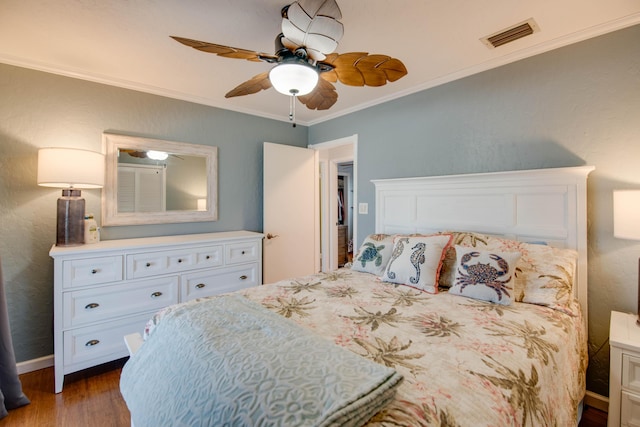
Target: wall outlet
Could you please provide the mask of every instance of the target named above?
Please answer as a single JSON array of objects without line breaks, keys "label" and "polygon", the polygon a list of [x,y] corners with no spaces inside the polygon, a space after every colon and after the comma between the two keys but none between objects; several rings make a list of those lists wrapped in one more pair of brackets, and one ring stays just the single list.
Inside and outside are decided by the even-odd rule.
[{"label": "wall outlet", "polygon": [[361,214],[368,214],[368,203],[359,203],[358,206],[358,213]]}]

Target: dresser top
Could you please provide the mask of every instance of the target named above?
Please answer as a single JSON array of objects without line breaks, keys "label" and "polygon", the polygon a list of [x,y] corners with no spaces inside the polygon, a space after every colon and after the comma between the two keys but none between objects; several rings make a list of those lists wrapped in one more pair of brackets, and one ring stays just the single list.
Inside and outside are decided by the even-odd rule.
[{"label": "dresser top", "polygon": [[611,315],[610,340],[610,344],[615,346],[637,351],[640,349],[640,326],[635,322],[638,318],[637,314],[624,313],[613,311]]},{"label": "dresser top", "polygon": [[165,236],[125,239],[107,240],[92,244],[87,244],[75,246],[53,246],[48,254],[52,257],[82,254],[87,254],[112,250],[146,249],[171,245],[183,245],[203,243],[219,241],[229,241],[245,239],[261,239],[264,235],[261,233],[242,230],[236,231]]}]

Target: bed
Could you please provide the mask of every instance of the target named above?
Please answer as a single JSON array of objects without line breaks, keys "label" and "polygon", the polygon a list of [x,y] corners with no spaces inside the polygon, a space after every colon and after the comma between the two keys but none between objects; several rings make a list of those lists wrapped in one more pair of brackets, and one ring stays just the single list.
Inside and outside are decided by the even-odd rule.
[{"label": "bed", "polygon": [[[295,278],[223,296],[189,302],[165,309],[149,320],[144,341],[128,339],[132,354],[123,371],[120,388],[137,427],[159,422],[150,414],[164,410],[169,418],[159,418],[167,425],[357,425],[380,426],[502,426],[577,425],[585,392],[587,296],[586,275],[586,180],[593,167],[580,167],[404,179],[376,180],[375,234],[366,237],[355,256],[353,265],[335,271]],[[253,327],[237,327],[248,316],[234,307],[238,304],[276,321],[295,326],[296,339],[317,338],[331,346],[315,352],[316,341],[286,363],[303,360],[303,369],[320,364],[325,352],[330,366],[347,353],[359,359],[347,363],[356,372],[361,359],[381,368],[381,381],[372,386],[377,404],[357,411],[361,419],[350,422],[332,415],[319,421],[296,417],[309,408],[289,396],[276,394],[280,379],[261,375],[269,369],[244,366],[246,360],[276,357],[254,344],[254,335],[238,346],[240,333]],[[267,382],[264,396],[291,406],[286,418],[242,418],[246,388],[236,397],[217,398],[219,391],[258,375],[247,406],[256,406],[260,388]],[[229,343],[211,345],[207,330],[199,321],[221,323],[227,332],[211,334],[233,336]],[[229,363],[219,354],[226,345],[234,352],[246,350],[241,363]],[[277,341],[276,347],[290,356],[300,345],[285,348],[290,335],[283,341]],[[187,325],[169,329],[171,318],[187,320]],[[214,370],[207,361],[211,352],[222,361]],[[315,387],[318,403],[334,399]],[[204,346],[213,347],[205,357],[197,353]],[[248,321],[250,325],[266,324],[262,317]],[[219,379],[236,368],[235,377]],[[213,400],[223,400],[217,408],[209,406]],[[375,400],[359,391],[369,405]],[[345,410],[341,402],[338,413],[343,417]],[[304,359],[318,352],[318,359]]]}]

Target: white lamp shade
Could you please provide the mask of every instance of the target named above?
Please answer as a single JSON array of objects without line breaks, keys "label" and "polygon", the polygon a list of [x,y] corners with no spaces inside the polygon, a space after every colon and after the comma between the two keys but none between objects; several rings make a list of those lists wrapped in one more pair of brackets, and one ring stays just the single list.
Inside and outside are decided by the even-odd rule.
[{"label": "white lamp shade", "polygon": [[627,239],[640,240],[640,190],[618,190],[613,192],[614,233],[615,237]]},{"label": "white lamp shade", "polygon": [[71,187],[80,189],[97,188],[101,188],[104,184],[105,159],[103,154],[86,150],[66,148],[41,148],[38,153],[38,162],[37,181],[38,185],[50,187],[65,188]]},{"label": "white lamp shade", "polygon": [[319,77],[317,71],[310,66],[297,63],[283,63],[273,67],[269,73],[269,78],[272,85],[278,92],[287,95],[294,95],[299,96],[308,94],[316,87]]}]

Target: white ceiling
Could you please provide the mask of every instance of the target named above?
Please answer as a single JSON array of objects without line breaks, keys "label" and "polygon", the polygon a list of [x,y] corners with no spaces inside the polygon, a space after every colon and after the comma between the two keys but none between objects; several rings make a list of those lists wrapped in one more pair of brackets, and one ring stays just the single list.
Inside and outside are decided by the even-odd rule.
[{"label": "white ceiling", "polygon": [[[168,38],[172,35],[273,54],[275,37],[280,31],[280,10],[288,0],[0,0],[0,62],[59,74],[281,120],[288,120],[289,98],[271,89],[256,94],[228,99],[224,98],[225,93],[246,80],[268,69],[273,65],[220,57],[197,51]],[[345,32],[336,52],[341,53],[356,51],[391,55],[403,61],[408,70],[408,76],[382,87],[351,87],[336,83],[339,96],[337,103],[327,111],[312,111],[298,103],[296,111],[297,123],[309,125],[546,51],[632,25],[640,23],[640,0],[631,0],[339,0]],[[532,17],[540,27],[540,32],[495,49],[488,49],[479,39],[524,21]]]}]

